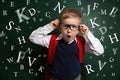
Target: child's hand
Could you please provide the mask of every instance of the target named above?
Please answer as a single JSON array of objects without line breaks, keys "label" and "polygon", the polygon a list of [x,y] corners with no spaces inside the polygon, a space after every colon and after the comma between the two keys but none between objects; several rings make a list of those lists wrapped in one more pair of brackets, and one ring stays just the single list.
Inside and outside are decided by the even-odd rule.
[{"label": "child's hand", "polygon": [[50,22],[50,26],[53,28],[57,28],[59,25],[59,21],[60,20],[56,19]]},{"label": "child's hand", "polygon": [[84,35],[88,33],[89,32],[89,28],[84,24],[80,24],[80,25],[79,29],[82,34]]}]

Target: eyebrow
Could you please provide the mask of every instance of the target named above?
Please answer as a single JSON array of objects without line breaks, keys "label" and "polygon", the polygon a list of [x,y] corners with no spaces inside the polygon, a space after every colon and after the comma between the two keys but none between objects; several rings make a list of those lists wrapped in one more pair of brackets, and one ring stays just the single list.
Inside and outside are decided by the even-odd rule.
[{"label": "eyebrow", "polygon": [[59,24],[71,25],[78,26],[80,25],[73,24],[61,23]]}]

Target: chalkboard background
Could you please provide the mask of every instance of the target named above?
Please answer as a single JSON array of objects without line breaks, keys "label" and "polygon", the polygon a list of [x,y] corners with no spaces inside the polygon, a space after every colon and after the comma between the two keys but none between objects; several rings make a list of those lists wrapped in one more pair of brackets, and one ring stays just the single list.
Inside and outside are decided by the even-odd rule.
[{"label": "chalkboard background", "polygon": [[[88,53],[86,52],[84,64],[84,77],[82,77],[82,80],[120,80],[120,27],[120,0],[0,0],[0,80],[43,80],[43,75],[45,71],[45,63],[47,55],[47,49],[43,47],[34,44],[30,42],[28,38],[31,32],[41,26],[42,28],[42,26],[59,17],[59,13],[65,8],[70,7],[78,9],[82,14],[82,23],[86,24],[90,29],[93,34],[99,39],[103,45],[105,50],[104,54],[100,56],[96,56]],[[57,33],[57,29],[56,31],[53,33]]]}]

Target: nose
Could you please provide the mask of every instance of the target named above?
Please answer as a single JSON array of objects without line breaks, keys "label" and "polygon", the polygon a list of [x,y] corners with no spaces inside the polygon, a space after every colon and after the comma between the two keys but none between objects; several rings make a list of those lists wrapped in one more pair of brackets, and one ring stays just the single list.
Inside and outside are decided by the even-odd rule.
[{"label": "nose", "polygon": [[70,27],[69,29],[68,27],[67,32],[70,33],[71,31]]}]

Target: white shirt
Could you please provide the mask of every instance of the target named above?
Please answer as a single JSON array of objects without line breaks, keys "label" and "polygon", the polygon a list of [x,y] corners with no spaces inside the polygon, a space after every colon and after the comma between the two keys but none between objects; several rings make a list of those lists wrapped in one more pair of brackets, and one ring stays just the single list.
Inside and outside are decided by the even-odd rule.
[{"label": "white shirt", "polygon": [[[41,46],[49,48],[49,44],[51,36],[52,35],[47,35],[54,30],[49,24],[46,25],[42,27],[39,27],[39,28],[33,31],[29,37],[29,40],[32,42]],[[104,53],[104,49],[100,41],[89,31],[88,34],[82,36],[85,38],[85,51],[86,51],[93,54],[98,55],[100,55]],[[62,34],[60,34],[57,39],[58,40],[62,39],[63,38]],[[71,40],[70,44],[72,42]]]}]

